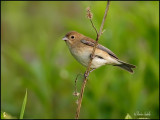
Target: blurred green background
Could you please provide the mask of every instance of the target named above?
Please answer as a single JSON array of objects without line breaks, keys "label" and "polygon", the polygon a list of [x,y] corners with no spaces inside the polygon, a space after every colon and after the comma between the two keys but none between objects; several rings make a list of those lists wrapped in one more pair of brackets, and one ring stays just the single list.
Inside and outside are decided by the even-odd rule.
[{"label": "blurred green background", "polygon": [[[65,43],[62,38],[66,33],[73,30],[81,33],[94,39],[96,38],[95,32],[86,16],[86,8],[90,5],[93,15],[93,21],[98,30],[99,29],[104,13],[106,5],[106,2],[81,1],[77,2],[60,2],[56,1],[40,2],[29,1],[19,2],[3,1],[1,4],[1,85],[1,110],[6,112],[15,117],[19,118],[19,116],[26,88],[28,89],[28,98],[24,118],[74,118],[77,105],[75,103],[77,99],[76,97],[72,95],[74,91],[74,82],[75,78],[78,73],[84,73],[85,67],[81,66],[71,55]],[[150,112],[150,116],[146,116],[149,118],[159,118],[159,1],[123,2],[111,2],[107,18],[104,27],[105,31],[98,42],[110,49],[122,60],[137,66],[134,75],[117,67],[109,66],[104,66],[96,70],[91,74],[85,90],[81,109],[80,118],[125,118],[128,112],[133,118],[138,117],[133,114],[139,112],[141,113]],[[83,78],[79,76],[78,85],[79,92]]]}]

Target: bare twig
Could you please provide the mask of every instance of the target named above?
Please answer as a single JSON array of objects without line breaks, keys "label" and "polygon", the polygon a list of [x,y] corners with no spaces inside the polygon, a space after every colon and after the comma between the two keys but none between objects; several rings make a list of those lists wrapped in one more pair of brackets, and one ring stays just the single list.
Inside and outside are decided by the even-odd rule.
[{"label": "bare twig", "polygon": [[90,8],[87,8],[87,12],[88,18],[89,18],[93,28],[94,28],[97,34],[96,42],[94,48],[93,46],[92,56],[90,60],[86,71],[85,72],[84,78],[85,76],[81,89],[80,96],[78,100],[78,106],[76,112],[76,117],[74,118],[78,119],[79,117],[81,105],[84,91],[86,85],[87,79],[87,78],[89,75],[89,73],[92,61],[93,60],[95,51],[98,44],[99,37],[101,36],[102,32],[102,31],[106,17],[108,12],[109,7],[109,3],[110,3],[108,0],[107,4],[104,16],[102,22],[99,32],[98,34],[97,30],[92,21],[92,18],[93,16],[90,10]]},{"label": "bare twig", "polygon": [[104,16],[102,22],[99,32],[99,38],[102,33],[103,28],[105,20],[106,19],[109,8],[109,6],[110,2],[108,0],[107,4]]},{"label": "bare twig", "polygon": [[77,82],[79,75],[83,75],[82,74],[78,74],[75,80],[75,90],[73,94],[75,96],[79,96],[79,93],[77,91]]},{"label": "bare twig", "polygon": [[98,32],[91,19],[90,20],[90,21],[92,25],[96,32],[97,35],[98,33]]}]

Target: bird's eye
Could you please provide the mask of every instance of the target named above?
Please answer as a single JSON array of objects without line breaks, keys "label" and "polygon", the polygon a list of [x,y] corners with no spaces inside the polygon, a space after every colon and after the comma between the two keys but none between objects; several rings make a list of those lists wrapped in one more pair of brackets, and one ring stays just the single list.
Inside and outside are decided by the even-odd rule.
[{"label": "bird's eye", "polygon": [[72,39],[74,39],[74,36],[71,36]]}]

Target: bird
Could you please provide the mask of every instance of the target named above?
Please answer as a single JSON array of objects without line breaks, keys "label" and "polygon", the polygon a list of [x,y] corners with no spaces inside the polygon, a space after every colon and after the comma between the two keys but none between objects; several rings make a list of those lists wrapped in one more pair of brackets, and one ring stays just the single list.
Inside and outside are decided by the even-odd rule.
[{"label": "bird", "polygon": [[131,69],[136,67],[137,66],[124,62],[117,57],[112,51],[100,44],[98,44],[95,50],[95,53],[94,58],[92,55],[93,48],[96,42],[95,40],[82,34],[75,31],[71,31],[69,32],[61,39],[65,41],[70,51],[70,52],[77,61],[84,66],[87,67],[92,56],[93,57],[92,61],[90,68],[91,68],[91,72],[96,69],[104,65],[108,65],[117,66],[123,69],[129,71],[127,72],[133,73],[133,69]]}]

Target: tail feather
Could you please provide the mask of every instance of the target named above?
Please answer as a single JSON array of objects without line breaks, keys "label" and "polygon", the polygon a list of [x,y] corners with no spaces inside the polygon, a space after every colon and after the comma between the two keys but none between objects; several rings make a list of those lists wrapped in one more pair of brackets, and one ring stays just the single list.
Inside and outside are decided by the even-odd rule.
[{"label": "tail feather", "polygon": [[113,66],[117,66],[130,72],[133,73],[133,72],[132,68],[136,68],[136,66],[131,64],[126,63],[122,61],[119,60],[117,61],[121,63],[119,64],[117,64]]}]

